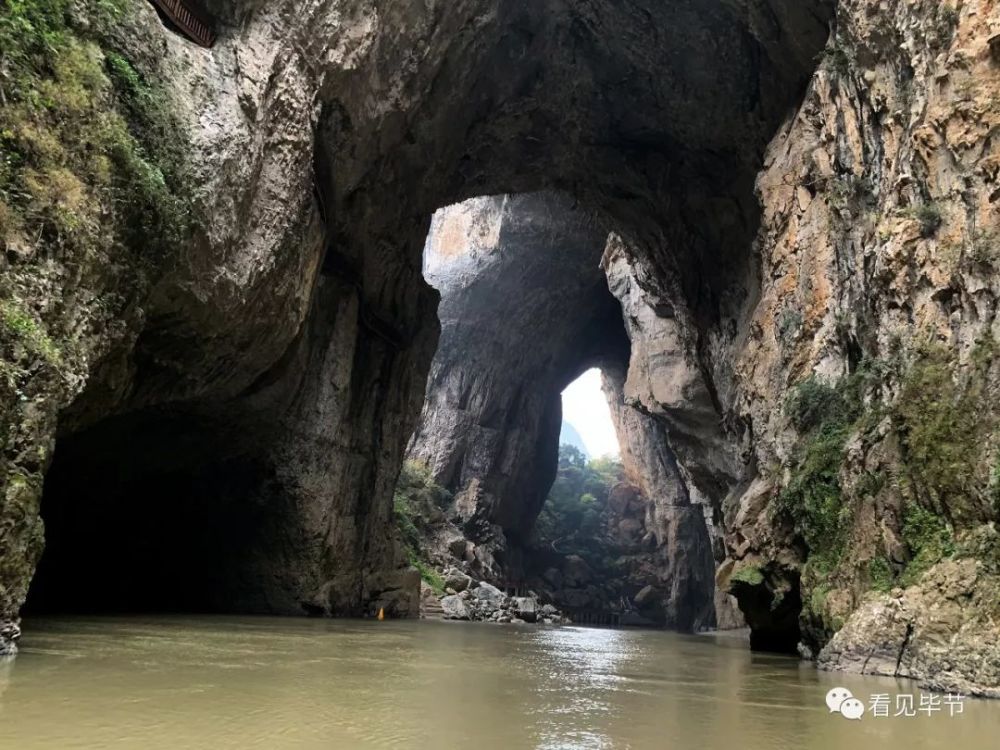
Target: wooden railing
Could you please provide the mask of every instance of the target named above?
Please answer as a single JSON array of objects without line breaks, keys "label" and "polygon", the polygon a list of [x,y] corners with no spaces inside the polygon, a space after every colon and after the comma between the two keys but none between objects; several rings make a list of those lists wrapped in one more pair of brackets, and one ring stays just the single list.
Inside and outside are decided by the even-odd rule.
[{"label": "wooden railing", "polygon": [[604,626],[619,627],[621,624],[621,613],[610,610],[578,609],[564,609],[564,614],[575,624],[599,625]]},{"label": "wooden railing", "polygon": [[205,47],[211,47],[214,43],[216,36],[211,20],[204,14],[195,8],[190,0],[151,0],[172,23],[187,37],[198,44]]}]

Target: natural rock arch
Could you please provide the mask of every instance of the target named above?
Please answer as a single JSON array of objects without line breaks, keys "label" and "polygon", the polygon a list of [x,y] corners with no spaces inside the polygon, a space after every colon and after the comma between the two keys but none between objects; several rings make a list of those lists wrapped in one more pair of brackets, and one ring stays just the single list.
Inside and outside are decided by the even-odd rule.
[{"label": "natural rock arch", "polygon": [[[171,518],[171,496],[185,494],[181,534],[196,529],[204,543],[185,548],[191,573],[175,584],[192,584],[205,569],[216,577],[186,604],[246,611],[359,613],[377,601],[404,609],[391,539],[389,497],[408,434],[415,422],[436,337],[435,297],[420,277],[420,254],[430,215],[438,207],[472,195],[557,187],[609,218],[690,322],[691,353],[709,381],[728,365],[706,355],[709,340],[718,350],[753,285],[748,263],[757,210],[751,188],[764,148],[799,96],[827,34],[830,3],[783,0],[679,0],[669,3],[532,3],[506,0],[392,4],[315,0],[308,3],[212,3],[210,9],[223,23],[214,49],[198,50],[163,30],[151,9],[137,7],[129,45],[150,73],[163,77],[190,129],[198,232],[130,301],[132,311],[120,329],[100,335],[77,397],[49,400],[18,446],[48,445],[58,425],[60,437],[47,504],[78,509],[103,498],[113,518],[122,507],[141,508],[132,488],[155,487],[143,553],[164,575],[181,539],[165,538],[156,518]],[[40,487],[30,483],[11,522],[13,544],[3,567],[2,619],[15,620],[42,547],[35,519]],[[124,466],[130,480],[105,488],[89,471]],[[103,277],[96,272],[84,282],[100,294]],[[17,456],[4,467],[8,478],[22,469]],[[219,544],[214,529],[240,530]],[[65,564],[89,549],[74,543]]]}]

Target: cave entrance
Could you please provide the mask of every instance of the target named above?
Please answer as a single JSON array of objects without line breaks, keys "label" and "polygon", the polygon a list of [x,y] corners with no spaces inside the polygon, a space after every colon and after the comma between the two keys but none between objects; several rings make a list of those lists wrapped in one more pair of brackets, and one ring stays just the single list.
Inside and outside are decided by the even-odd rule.
[{"label": "cave entrance", "polygon": [[[424,275],[440,293],[441,337],[429,377],[422,414],[407,453],[419,482],[408,474],[402,494],[410,512],[403,526],[424,529],[424,541],[411,533],[408,546],[431,567],[455,568],[515,592],[535,591],[582,622],[606,624],[623,620],[693,630],[713,624],[714,558],[703,507],[694,502],[670,448],[664,421],[626,403],[625,390],[632,349],[621,295],[633,294],[627,262],[608,263],[609,252],[620,250],[621,242],[603,220],[568,196],[553,192],[476,198],[439,211],[433,219],[424,254]],[[451,497],[443,514],[421,495],[431,481]],[[631,316],[655,326],[668,308],[659,303]],[[460,537],[449,539],[449,523]]]},{"label": "cave entrance", "polygon": [[[24,611],[31,614],[165,612],[273,612],[267,600],[254,593],[263,589],[256,577],[263,574],[257,563],[281,538],[279,526],[280,509],[250,500],[274,477],[267,468],[242,454],[239,434],[197,414],[157,410],[106,419],[85,430],[59,438],[45,482],[41,511],[47,543],[30,588]],[[228,445],[230,453],[220,453],[220,445]]]}]

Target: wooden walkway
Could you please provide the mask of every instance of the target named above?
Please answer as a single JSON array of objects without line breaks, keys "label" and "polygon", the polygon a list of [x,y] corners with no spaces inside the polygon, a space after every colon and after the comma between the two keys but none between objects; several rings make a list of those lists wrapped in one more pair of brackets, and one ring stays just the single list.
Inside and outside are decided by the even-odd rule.
[{"label": "wooden walkway", "polygon": [[208,48],[214,44],[216,36],[211,19],[204,13],[195,7],[191,0],[151,0],[156,7],[176,26],[178,30],[188,38],[201,46]]}]

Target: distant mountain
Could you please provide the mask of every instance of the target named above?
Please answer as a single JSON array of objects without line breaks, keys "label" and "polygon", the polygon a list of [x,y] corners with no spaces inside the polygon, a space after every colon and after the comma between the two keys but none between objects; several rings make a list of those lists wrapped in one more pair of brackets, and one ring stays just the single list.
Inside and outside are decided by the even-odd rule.
[{"label": "distant mountain", "polygon": [[559,441],[560,445],[566,444],[572,446],[582,452],[587,459],[590,460],[590,455],[579,433],[570,423],[563,421],[562,423]]}]

